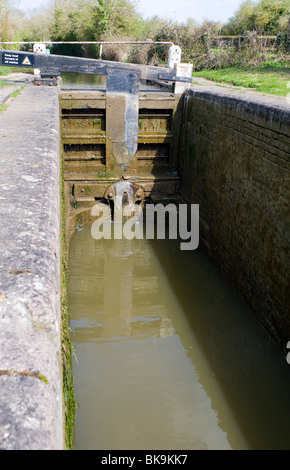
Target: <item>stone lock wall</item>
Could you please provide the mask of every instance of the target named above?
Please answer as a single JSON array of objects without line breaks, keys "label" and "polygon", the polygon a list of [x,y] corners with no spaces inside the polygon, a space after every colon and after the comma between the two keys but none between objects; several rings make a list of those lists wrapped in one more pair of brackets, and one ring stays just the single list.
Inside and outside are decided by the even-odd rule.
[{"label": "stone lock wall", "polygon": [[27,86],[0,116],[0,161],[1,165],[0,190],[0,332],[0,450],[60,450],[65,447],[64,412],[62,388],[60,275],[60,175],[58,93],[56,87],[41,87]]},{"label": "stone lock wall", "polygon": [[183,193],[188,202],[200,204],[200,243],[216,261],[233,286],[243,297],[259,320],[284,352],[290,339],[289,254],[290,226],[289,209],[290,183],[289,179],[290,139],[290,107],[286,99],[223,89],[219,87],[195,87],[186,93],[184,105],[184,121],[182,131],[182,143],[179,161]]}]

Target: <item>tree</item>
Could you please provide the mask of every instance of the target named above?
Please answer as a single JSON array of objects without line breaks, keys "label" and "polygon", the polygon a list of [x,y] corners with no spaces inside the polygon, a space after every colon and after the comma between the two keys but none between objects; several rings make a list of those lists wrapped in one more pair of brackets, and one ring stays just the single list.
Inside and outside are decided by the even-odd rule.
[{"label": "tree", "polygon": [[276,35],[282,31],[286,32],[288,19],[290,14],[290,0],[260,0],[257,2],[250,0],[245,0],[236,13],[222,29],[222,34],[240,34],[246,31],[256,31],[263,34],[269,34]]},{"label": "tree", "polygon": [[[129,0],[66,0],[66,2],[58,4],[54,9],[54,18],[50,30],[52,41],[86,41],[115,40],[123,36],[131,38],[134,37],[139,18],[134,6]],[[61,45],[54,48],[52,52],[70,54],[74,55],[97,56],[98,48],[91,46],[71,46]]]},{"label": "tree", "polygon": [[[4,42],[12,41],[12,42],[20,40],[19,32],[22,15],[20,11],[16,8],[13,0],[0,0],[0,40]],[[15,49],[15,46],[11,45],[7,45],[6,48],[11,49]]]},{"label": "tree", "polygon": [[[259,28],[267,33],[274,34],[278,34],[286,25],[286,18],[288,20],[290,13],[290,0],[275,0],[277,1],[269,0],[261,0],[258,5],[258,19],[257,21]],[[284,25],[284,20],[285,22],[285,26]]]}]

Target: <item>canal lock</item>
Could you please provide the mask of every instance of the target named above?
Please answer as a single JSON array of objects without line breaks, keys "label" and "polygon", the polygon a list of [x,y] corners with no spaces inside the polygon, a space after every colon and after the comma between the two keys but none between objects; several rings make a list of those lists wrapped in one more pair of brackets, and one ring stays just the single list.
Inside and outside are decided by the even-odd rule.
[{"label": "canal lock", "polygon": [[[122,203],[144,207],[148,203],[184,203],[179,166],[184,104],[183,96],[167,91],[140,92],[138,96],[138,140],[134,157],[124,149],[124,106],[114,104],[113,95],[108,100],[104,91],[63,90],[60,94],[63,166],[66,207],[68,250],[74,253],[71,263],[71,297],[76,304],[93,288],[91,263],[101,269],[94,282],[99,283],[97,292],[88,308],[91,313],[78,319],[75,307],[71,305],[72,333],[80,366],[76,366],[76,391],[80,401],[79,417],[76,424],[76,447],[84,449],[149,449],[228,449],[277,448],[288,445],[287,400],[284,396],[289,380],[284,374],[285,366],[279,363],[277,352],[270,339],[259,330],[249,314],[249,323],[242,321],[244,309],[222,281],[217,280],[215,271],[201,253],[195,254],[196,272],[192,274],[192,268],[184,257],[174,266],[168,261],[177,250],[169,246],[167,241],[155,249],[157,254],[153,255],[150,247],[139,248],[138,241],[128,241],[119,246],[112,239],[107,249],[103,241],[93,240],[91,228],[101,208],[111,217],[114,212],[114,198],[120,194]],[[253,371],[258,369],[266,382],[265,358],[253,346],[257,339],[262,343],[267,342],[267,368],[278,368],[281,380],[280,388],[269,384],[263,402],[259,404],[259,381]],[[197,286],[193,293],[198,297],[199,287],[207,298],[200,301],[201,309],[193,315],[194,320],[187,319],[195,309],[186,298],[192,287],[188,281],[193,275]],[[174,369],[177,375],[170,393],[174,413],[170,407],[165,383],[156,380],[165,371],[170,375]],[[145,362],[137,345],[128,350],[123,339],[135,337],[147,337],[140,347],[148,351],[149,363]],[[174,294],[176,287],[172,288],[172,277],[186,275],[181,302]],[[243,339],[230,333],[241,323],[251,345],[246,354],[243,350]],[[167,296],[177,312],[183,311],[179,319],[172,320],[164,309],[164,304],[169,309]],[[89,323],[93,326],[90,332],[88,356],[83,358],[83,346],[80,338],[88,333]],[[150,375],[154,375],[156,403],[149,393]],[[82,379],[93,394],[89,407],[85,406],[89,391],[82,392]],[[147,391],[147,397],[136,399],[141,389],[133,387],[137,380]],[[134,296],[143,298],[144,304],[136,302],[142,313],[139,318],[132,300]],[[236,348],[241,357],[235,363],[227,356]],[[142,276],[139,280],[135,270],[150,269],[149,277]],[[203,309],[210,312],[204,326],[200,329]],[[118,395],[111,392],[119,387],[122,400],[126,394],[127,400],[118,404]],[[255,357],[253,370],[249,373],[247,366],[250,357]],[[119,342],[118,358],[115,363],[110,360]],[[213,336],[212,325],[216,331],[224,329],[219,340]],[[154,297],[153,303],[145,313],[149,293]],[[160,340],[165,338],[170,343],[166,353]],[[81,279],[82,269],[90,274],[86,282]],[[269,404],[279,402],[275,412],[269,411]],[[278,424],[281,431],[273,436],[272,428]],[[140,357],[140,363],[135,370],[131,362]],[[153,271],[143,259],[153,259]],[[159,348],[166,357],[161,359],[155,354]],[[156,359],[160,369],[150,367]],[[92,313],[95,309],[100,311],[96,319]],[[163,283],[167,284],[164,292],[159,288]],[[137,419],[130,418],[130,408]],[[242,341],[240,345],[233,344],[238,338]],[[209,352],[209,359],[204,356],[204,350]],[[137,258],[130,258],[135,249]],[[225,299],[231,306],[225,309]],[[90,346],[93,342],[96,346],[92,352]],[[144,373],[139,374],[143,363]],[[249,385],[252,391],[246,396]],[[121,158],[115,157],[120,150]],[[141,323],[146,329],[139,330]],[[123,373],[125,385],[121,384]],[[108,338],[114,338],[109,344]]]}]

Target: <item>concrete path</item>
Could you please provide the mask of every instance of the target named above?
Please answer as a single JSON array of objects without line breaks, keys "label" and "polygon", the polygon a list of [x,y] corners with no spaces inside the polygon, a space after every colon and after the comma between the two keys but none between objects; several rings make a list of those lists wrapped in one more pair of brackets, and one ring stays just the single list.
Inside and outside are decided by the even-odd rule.
[{"label": "concrete path", "polygon": [[7,102],[13,92],[20,89],[21,87],[18,85],[7,85],[9,86],[4,86],[0,88],[0,104],[3,104]]},{"label": "concrete path", "polygon": [[32,82],[34,78],[34,75],[25,73],[15,73],[5,76],[0,76],[1,80],[4,80],[7,84],[7,85],[0,87],[0,104],[4,104],[5,103],[9,100],[10,96],[14,91],[20,90],[24,87],[23,86],[28,84]]},{"label": "concrete path", "polygon": [[62,380],[60,326],[60,264],[59,239],[60,235],[59,154],[59,126],[58,93],[56,87],[38,87],[28,84],[0,115],[0,387],[0,448],[8,450],[40,450],[63,449],[63,431]]}]

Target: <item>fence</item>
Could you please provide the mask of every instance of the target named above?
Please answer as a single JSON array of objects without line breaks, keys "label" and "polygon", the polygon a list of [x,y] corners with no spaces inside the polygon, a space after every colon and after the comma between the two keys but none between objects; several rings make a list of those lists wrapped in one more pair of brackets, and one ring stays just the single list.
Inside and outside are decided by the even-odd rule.
[{"label": "fence", "polygon": [[170,41],[111,41],[29,41],[31,42],[24,41],[4,42],[0,41],[0,49],[2,45],[32,45],[40,42],[43,44],[52,46],[55,45],[66,45],[70,44],[75,45],[100,45],[99,55],[99,59],[103,58],[102,57],[103,49],[103,45],[151,45],[149,46],[156,45],[168,45],[173,47],[174,43]]}]

